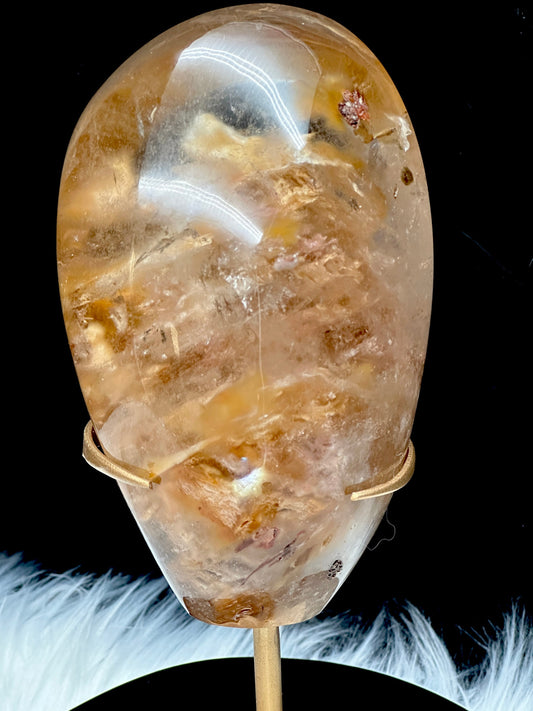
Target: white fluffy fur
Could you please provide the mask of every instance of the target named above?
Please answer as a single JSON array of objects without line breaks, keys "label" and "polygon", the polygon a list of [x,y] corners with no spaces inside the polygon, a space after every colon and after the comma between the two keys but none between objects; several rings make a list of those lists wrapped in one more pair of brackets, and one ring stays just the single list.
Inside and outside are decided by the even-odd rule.
[{"label": "white fluffy fur", "polygon": [[[100,578],[73,573],[59,575],[43,574],[36,566],[21,562],[21,556],[0,556],[0,707],[5,711],[65,711],[115,686],[157,670],[194,661],[224,657],[251,656],[253,635],[248,631],[208,626],[189,617],[169,592],[165,580],[131,580],[123,576],[109,574]],[[423,686],[471,711],[531,711],[533,707],[533,636],[526,616],[512,608],[502,628],[477,643],[485,646],[485,662],[477,669],[458,669],[442,641],[438,638],[427,619],[409,605],[398,619],[383,611],[370,626],[351,619],[316,620],[282,629],[283,657],[330,661],[378,671]]]}]

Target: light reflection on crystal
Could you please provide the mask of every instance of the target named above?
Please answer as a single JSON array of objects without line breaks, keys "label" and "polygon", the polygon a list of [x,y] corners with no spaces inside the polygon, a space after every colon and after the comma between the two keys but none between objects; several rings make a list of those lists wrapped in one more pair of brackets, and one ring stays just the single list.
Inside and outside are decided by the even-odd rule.
[{"label": "light reflection on crystal", "polygon": [[262,231],[236,207],[221,196],[204,188],[187,181],[181,180],[146,177],[141,177],[139,188],[140,199],[151,199],[157,204],[163,204],[166,208],[185,217],[189,220],[201,219],[211,223],[215,229],[218,224],[223,224],[226,230],[247,244],[258,244],[262,237]]},{"label": "light reflection on crystal", "polygon": [[[252,23],[236,23],[232,25],[226,25],[223,31],[214,30],[195,42],[181,53],[177,68],[182,67],[184,63],[192,62],[194,71],[216,72],[219,81],[222,85],[235,83],[241,76],[246,81],[240,89],[256,104],[261,103],[261,93],[266,98],[276,123],[285,131],[296,148],[301,149],[306,144],[297,127],[291,111],[283,99],[276,83],[275,77],[283,77],[284,66],[280,72],[279,57],[268,43],[268,39],[260,36],[265,34],[265,28],[260,28]],[[254,59],[250,61],[245,55],[253,55]],[[293,38],[287,37],[285,41],[294,42]],[[233,46],[237,39],[238,51]],[[271,35],[267,29],[266,34]],[[240,75],[236,77],[231,74]]]}]

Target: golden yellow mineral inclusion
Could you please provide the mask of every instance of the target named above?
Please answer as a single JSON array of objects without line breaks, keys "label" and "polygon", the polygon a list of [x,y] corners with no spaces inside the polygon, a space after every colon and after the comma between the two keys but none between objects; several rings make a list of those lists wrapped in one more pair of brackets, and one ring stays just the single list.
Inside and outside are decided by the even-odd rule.
[{"label": "golden yellow mineral inclusion", "polygon": [[209,12],[170,29],[129,58],[98,91],[79,120],[67,152],[59,195],[58,268],[64,317],[75,364],[90,415],[103,448],[115,458],[161,476],[151,490],[121,484],[122,491],[170,585],[191,615],[211,623],[245,627],[292,624],[320,613],[358,560],[386,509],[391,495],[355,502],[349,499],[350,486],[378,481],[381,474],[401,465],[411,432],[426,349],[432,291],[432,243],[429,201],[422,160],[407,111],[389,76],[368,48],[345,28],[322,16],[292,7],[268,4],[240,6]]}]

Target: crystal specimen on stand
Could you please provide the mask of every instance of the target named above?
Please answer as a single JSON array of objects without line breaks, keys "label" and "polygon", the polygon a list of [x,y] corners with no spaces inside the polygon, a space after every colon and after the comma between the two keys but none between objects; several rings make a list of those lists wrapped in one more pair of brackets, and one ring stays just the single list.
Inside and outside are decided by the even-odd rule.
[{"label": "crystal specimen on stand", "polygon": [[58,210],[58,268],[65,321],[79,379],[93,424],[104,449],[115,458],[158,475],[161,482],[146,490],[121,484],[122,491],[171,586],[190,613],[210,623],[247,627],[296,623],[320,612],[358,559],[386,509],[390,495],[352,503],[349,486],[375,481],[402,463],[411,431],[426,348],[432,285],[432,247],[429,202],[421,156],[402,100],[381,64],[356,37],[329,19],[300,9],[274,5],[249,5],[214,11],[180,24],[149,43],[121,66],[92,99],[76,127],[65,160]]}]

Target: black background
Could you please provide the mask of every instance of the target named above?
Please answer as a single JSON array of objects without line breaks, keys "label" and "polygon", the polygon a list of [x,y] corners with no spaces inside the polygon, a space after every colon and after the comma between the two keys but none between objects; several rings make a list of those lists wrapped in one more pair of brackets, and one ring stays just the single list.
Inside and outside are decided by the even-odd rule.
[{"label": "black background", "polygon": [[[394,80],[410,113],[424,157],[432,205],[435,248],[434,304],[428,354],[413,436],[418,462],[413,480],[395,496],[370,548],[324,613],[350,612],[371,620],[385,603],[397,611],[406,600],[418,607],[466,664],[475,657],[476,644],[459,629],[482,631],[492,623],[497,624],[514,601],[528,608],[531,590],[531,315],[530,288],[532,251],[531,206],[531,13],[526,6],[500,2],[472,4],[427,3],[423,11],[404,3],[351,3],[305,4],[345,25],[371,48]],[[88,417],[76,380],[62,321],[55,265],[55,218],[61,166],[74,125],[92,95],[121,62],[156,35],[190,16],[222,5],[202,2],[184,9],[175,2],[161,8],[157,2],[134,11],[132,4],[103,3],[33,11],[10,26],[14,39],[5,72],[4,229],[4,423],[4,454],[0,548],[58,573],[75,568],[100,575],[110,569],[134,575],[160,574],[114,482],[89,468],[81,458],[82,431]]]}]

